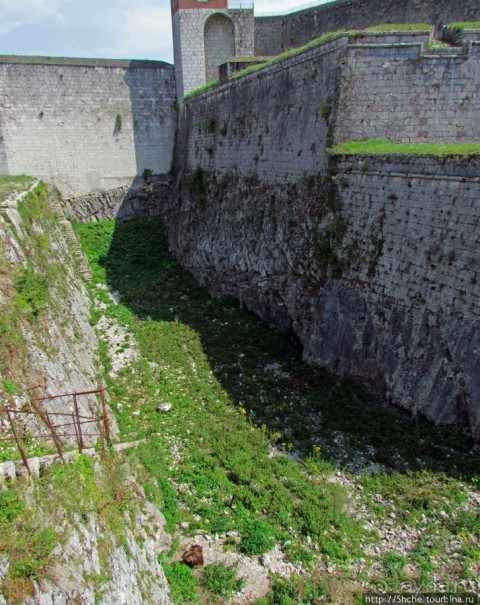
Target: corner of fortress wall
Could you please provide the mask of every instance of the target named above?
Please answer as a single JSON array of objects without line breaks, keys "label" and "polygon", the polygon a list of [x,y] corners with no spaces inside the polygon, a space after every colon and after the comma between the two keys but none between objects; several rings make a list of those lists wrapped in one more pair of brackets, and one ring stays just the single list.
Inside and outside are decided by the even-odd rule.
[{"label": "corner of fortress wall", "polygon": [[[182,100],[184,95],[202,86],[209,81],[214,80],[218,77],[218,64],[228,58],[234,56],[254,56],[254,26],[253,9],[227,10],[202,8],[181,9],[172,16],[174,49],[178,98]],[[225,30],[221,27],[208,28],[208,24],[211,20],[225,17],[225,22],[231,26],[231,32]]]},{"label": "corner of fortress wall", "polygon": [[0,88],[2,92],[0,148],[0,168],[2,173],[14,174],[27,173],[52,183],[67,197],[76,197],[94,192],[102,192],[130,185],[146,168],[156,174],[164,174],[171,171],[176,124],[174,67],[160,62],[2,57],[0,61]]},{"label": "corner of fortress wall", "polygon": [[[306,359],[366,382],[382,398],[439,424],[464,424],[480,440],[480,379],[474,362],[480,343],[480,323],[478,294],[480,226],[475,215],[480,192],[478,159],[407,156],[333,158],[326,153],[328,145],[349,138],[391,137],[399,141],[452,143],[479,139],[479,104],[473,92],[480,84],[478,43],[472,42],[468,52],[433,56],[420,34],[392,36],[374,34],[352,38],[343,36],[189,99],[182,110],[178,134],[177,195],[163,208],[171,248],[182,263],[216,296],[233,295],[273,326],[295,333],[303,344]],[[197,166],[202,166],[206,192],[201,201],[188,187],[188,175]],[[209,130],[193,127],[208,121],[216,127]]]},{"label": "corner of fortress wall", "polygon": [[454,22],[476,21],[480,20],[480,6],[476,0],[383,0],[336,0],[336,1],[278,16],[260,16],[255,18],[255,47],[257,55],[269,56],[279,54],[289,49],[298,47],[313,39],[326,33],[341,30],[365,29],[370,26],[388,23],[426,23],[437,26],[441,23],[446,24]]}]

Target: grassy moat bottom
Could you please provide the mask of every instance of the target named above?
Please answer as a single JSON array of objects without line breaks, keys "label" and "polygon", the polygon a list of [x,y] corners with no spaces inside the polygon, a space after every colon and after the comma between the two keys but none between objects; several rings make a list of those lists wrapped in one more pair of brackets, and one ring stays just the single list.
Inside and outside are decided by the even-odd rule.
[{"label": "grassy moat bottom", "polygon": [[[253,602],[280,605],[299,603],[362,603],[362,593],[375,591],[480,592],[479,458],[469,453],[473,444],[463,432],[412,423],[406,416],[379,405],[359,386],[303,364],[298,346],[270,329],[232,300],[212,300],[169,255],[160,219],[77,224],[76,230],[92,268],[92,322],[105,318],[110,326],[120,326],[121,339],[109,344],[104,321],[98,324],[109,391],[123,441],[146,438],[146,444],[127,454],[150,496],[162,510],[175,541],[173,550],[162,561],[175,603]],[[241,567],[247,558],[263,563],[273,550],[280,554],[288,574],[270,570],[270,592],[259,600],[247,600],[249,577],[242,578]],[[220,555],[203,570],[191,570],[177,560],[180,546],[201,538],[216,544],[221,554],[239,554],[234,566]]]}]

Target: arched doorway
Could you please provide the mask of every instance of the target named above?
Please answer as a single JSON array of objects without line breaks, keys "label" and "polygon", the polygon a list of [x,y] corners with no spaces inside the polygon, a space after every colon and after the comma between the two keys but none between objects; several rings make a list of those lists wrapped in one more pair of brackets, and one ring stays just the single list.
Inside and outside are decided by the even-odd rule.
[{"label": "arched doorway", "polygon": [[232,20],[224,14],[217,13],[210,16],[205,23],[204,34],[205,64],[205,74],[207,83],[218,78],[218,65],[222,62],[235,55],[235,37],[234,26]]}]

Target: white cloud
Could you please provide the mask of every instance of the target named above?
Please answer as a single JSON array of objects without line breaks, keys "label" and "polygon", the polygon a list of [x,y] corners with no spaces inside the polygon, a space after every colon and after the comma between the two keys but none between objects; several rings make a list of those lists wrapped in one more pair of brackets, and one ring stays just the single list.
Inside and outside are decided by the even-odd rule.
[{"label": "white cloud", "polygon": [[113,41],[102,50],[105,56],[129,58],[142,58],[161,57],[168,61],[172,61],[172,42],[170,10],[168,6],[164,7],[148,4],[130,8],[109,11],[102,15],[109,39]]},{"label": "white cloud", "polygon": [[0,35],[3,35],[17,28],[27,24],[31,24],[46,18],[52,18],[58,20],[64,20],[61,10],[64,0],[0,0],[0,14],[2,18],[0,22]]}]

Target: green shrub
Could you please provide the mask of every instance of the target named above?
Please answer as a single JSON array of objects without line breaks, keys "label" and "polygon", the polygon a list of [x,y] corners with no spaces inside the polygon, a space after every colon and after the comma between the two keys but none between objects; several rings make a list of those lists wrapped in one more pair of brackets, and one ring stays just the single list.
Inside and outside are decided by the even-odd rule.
[{"label": "green shrub", "polygon": [[249,556],[257,556],[269,550],[274,544],[274,532],[272,526],[261,520],[248,520],[245,525],[242,532],[241,550]]},{"label": "green shrub", "polygon": [[264,598],[257,602],[257,605],[296,605],[300,603],[311,604],[323,602],[332,602],[328,597],[328,592],[325,588],[323,578],[319,577],[308,578],[302,577],[292,577],[288,579],[274,576],[272,579],[272,587],[270,593]]},{"label": "green shrub", "polygon": [[0,492],[0,523],[10,523],[16,519],[17,517],[25,512],[26,508],[25,502],[20,498],[16,492],[9,489]]},{"label": "green shrub", "polygon": [[326,120],[328,119],[330,115],[331,109],[329,105],[324,103],[320,107],[320,112],[323,119]]},{"label": "green shrub", "polygon": [[158,479],[158,487],[161,493],[163,500],[163,507],[162,511],[167,522],[167,527],[171,528],[175,523],[177,519],[178,505],[178,498],[175,490],[163,476]]},{"label": "green shrub", "polygon": [[14,552],[10,559],[9,575],[14,578],[21,577],[25,578],[38,579],[44,574],[51,562],[51,555],[57,543],[57,536],[55,531],[51,528],[45,528],[34,532],[30,535],[28,547],[28,551],[24,553],[17,553],[24,555],[17,558]]},{"label": "green shrub", "polygon": [[145,182],[146,181],[147,181],[152,177],[153,173],[151,169],[149,168],[144,168],[142,172],[142,176]]},{"label": "green shrub", "polygon": [[47,283],[45,279],[35,273],[33,269],[29,268],[25,268],[21,272],[13,281],[14,286],[16,293],[16,303],[25,310],[29,311],[36,317],[43,308],[49,299]]},{"label": "green shrub", "polygon": [[15,385],[12,381],[8,379],[4,379],[3,382],[3,386],[6,392],[11,395],[17,394],[17,389]]},{"label": "green shrub", "polygon": [[206,132],[210,134],[213,134],[216,130],[216,124],[215,120],[211,117],[208,117],[202,125],[202,129]]},{"label": "green shrub", "polygon": [[243,579],[237,579],[236,570],[236,566],[228,567],[222,563],[209,565],[204,571],[201,580],[203,586],[212,593],[225,599],[231,598],[233,594],[240,591],[245,582]]},{"label": "green shrub", "polygon": [[204,176],[204,172],[203,168],[199,165],[197,165],[194,170],[188,182],[188,186],[191,193],[202,194],[206,192],[206,186]]},{"label": "green shrub", "polygon": [[115,120],[114,131],[115,133],[119,133],[122,129],[123,121],[122,115],[121,114],[117,114]]},{"label": "green shrub", "polygon": [[176,605],[183,605],[189,602],[197,602],[198,587],[198,582],[193,574],[192,570],[184,564],[179,562],[164,565],[164,571],[169,584],[171,601]]}]

